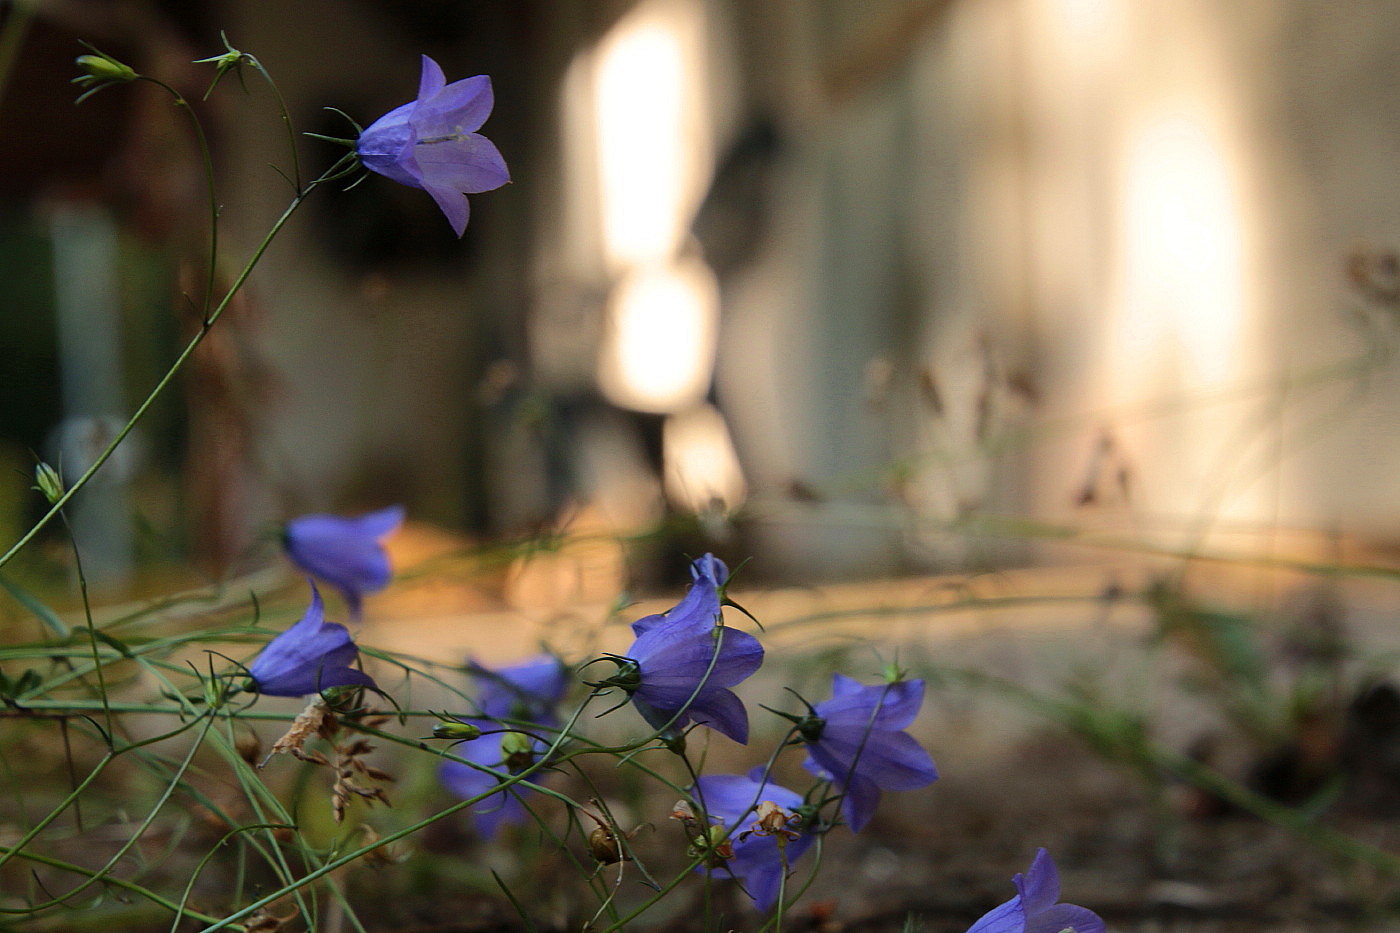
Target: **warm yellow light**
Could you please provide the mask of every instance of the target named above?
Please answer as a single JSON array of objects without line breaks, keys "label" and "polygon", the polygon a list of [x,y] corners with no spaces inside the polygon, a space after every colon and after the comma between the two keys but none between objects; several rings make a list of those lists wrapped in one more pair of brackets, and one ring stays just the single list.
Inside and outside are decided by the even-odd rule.
[{"label": "warm yellow light", "polygon": [[[1196,384],[1218,382],[1239,374],[1245,307],[1242,229],[1235,182],[1222,142],[1210,132],[1205,121],[1172,114],[1147,124],[1136,136],[1127,155],[1124,215],[1124,257],[1118,349],[1119,369],[1128,383],[1164,376]],[[1169,358],[1176,373],[1151,372]]]},{"label": "warm yellow light", "polygon": [[704,404],[686,412],[668,417],[663,426],[663,456],[665,464],[665,487],[668,497],[679,506],[697,512],[716,507],[728,512],[741,504],[746,494],[746,484],[724,417],[710,405]]},{"label": "warm yellow light", "polygon": [[669,414],[698,404],[708,390],[714,359],[718,312],[718,289],[712,273],[700,261],[689,261],[670,266],[649,268],[632,274],[616,288],[610,306],[610,327],[604,341],[600,370],[600,385],[605,395],[617,405],[643,411]]},{"label": "warm yellow light", "polygon": [[614,268],[662,260],[672,255],[679,245],[709,162],[707,136],[702,130],[702,22],[699,4],[678,0],[653,0],[638,7],[615,27],[597,48],[595,85],[596,137],[604,250]]}]

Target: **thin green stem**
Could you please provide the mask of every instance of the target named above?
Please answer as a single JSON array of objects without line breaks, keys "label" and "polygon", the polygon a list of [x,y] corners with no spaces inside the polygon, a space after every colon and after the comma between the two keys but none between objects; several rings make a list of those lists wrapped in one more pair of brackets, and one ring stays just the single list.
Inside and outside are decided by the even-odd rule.
[{"label": "thin green stem", "polygon": [[206,134],[197,114],[187,100],[171,86],[160,80],[149,76],[141,75],[141,79],[160,87],[172,96],[176,108],[186,113],[190,120],[197,142],[206,188],[206,199],[209,212],[210,243],[207,264],[207,279],[204,284],[201,316],[207,327],[217,271],[220,205],[217,197],[212,157]]},{"label": "thin green stem", "polygon": [[73,788],[67,796],[44,817],[33,826],[12,846],[0,851],[0,867],[4,866],[14,855],[20,854],[25,847],[38,836],[64,812],[79,799],[84,792],[97,778],[116,756],[116,752],[110,751],[94,766],[86,778]]},{"label": "thin green stem", "polygon": [[122,428],[88,468],[26,533],[0,557],[0,569],[8,564],[62,509],[77,492],[84,487],[106,462],[172,382],[207,335],[212,327],[240,290],[274,239],[296,210],[316,187],[328,181],[342,177],[350,170],[356,157],[353,153],[347,153],[297,194],[258,245],[221,300],[205,317],[200,328]]},{"label": "thin green stem", "polygon": [[[226,928],[281,898],[302,888],[359,859],[368,853],[402,839],[518,784],[527,783],[527,778],[547,766],[572,731],[585,708],[586,704],[579,707],[550,746],[535,763],[516,774],[505,777],[490,790],[458,802],[439,812],[356,848],[328,861],[294,882],[255,900],[230,916],[203,929],[200,933],[209,933]],[[532,789],[549,794],[556,793],[538,785],[528,784]],[[438,752],[443,757],[453,760],[463,760]],[[432,751],[436,751],[419,742],[418,747]],[[381,734],[361,727],[356,727],[362,731]]]},{"label": "thin green stem", "polygon": [[268,83],[277,99],[281,119],[287,132],[293,171],[293,179],[296,189],[300,190],[302,186],[302,178],[300,161],[297,146],[297,138],[286,101],[280,89],[260,60],[251,55],[247,55],[246,60],[248,64],[260,73]]},{"label": "thin green stem", "polygon": [[[111,876],[101,876],[101,883],[130,892],[176,913],[182,912],[185,917],[208,923],[217,921],[217,917],[187,908],[137,883]],[[89,882],[97,880],[102,872],[34,852],[22,851],[22,844],[13,846],[0,846],[0,851],[7,857],[14,856],[21,859],[72,873],[89,876]],[[36,907],[26,908],[23,912],[40,909]],[[236,929],[243,929],[240,924]]]},{"label": "thin green stem", "polygon": [[2,100],[17,62],[26,36],[32,23],[40,0],[14,0],[10,5],[10,12],[0,33],[0,100]]},{"label": "thin green stem", "polygon": [[100,660],[97,638],[92,615],[90,598],[79,546],[65,512],[61,514],[61,518],[68,535],[75,563],[84,615],[98,689],[98,694],[103,709],[105,729],[109,751],[113,742],[113,726],[104,674],[104,666]]},{"label": "thin green stem", "polygon": [[215,843],[194,868],[179,902],[174,909],[175,916],[171,926],[171,933],[176,933],[183,919],[190,917],[205,922],[212,922],[215,918],[188,909],[187,905],[199,876],[218,851],[229,841],[246,832],[261,829],[275,830],[280,829],[293,829],[293,826],[286,824],[266,824],[259,823],[239,827],[228,832]]},{"label": "thin green stem", "polygon": [[193,743],[170,784],[160,796],[140,825],[101,868],[94,872],[75,888],[47,902],[18,909],[0,908],[0,913],[28,913],[59,905],[100,881],[107,880],[108,874],[135,844],[142,838],[166,803],[180,784],[180,779],[192,762],[195,754],[202,744],[202,739],[214,722],[206,718],[204,728],[199,738]]}]

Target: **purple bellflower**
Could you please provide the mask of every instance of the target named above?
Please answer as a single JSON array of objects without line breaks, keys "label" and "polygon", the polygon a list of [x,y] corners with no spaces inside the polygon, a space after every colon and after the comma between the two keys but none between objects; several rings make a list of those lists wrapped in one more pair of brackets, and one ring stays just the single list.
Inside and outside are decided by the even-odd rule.
[{"label": "purple bellflower", "polygon": [[617,673],[594,686],[615,686],[624,689],[643,718],[655,729],[681,730],[692,721],[707,725],[742,744],[748,739],[748,715],[741,701],[729,688],[745,680],[761,666],[764,652],[760,643],[751,634],[723,625],[720,593],[729,573],[724,563],[708,553],[691,564],[695,582],[680,603],[666,613],[647,616],[631,624],[636,639],[624,658],[609,657],[619,665]]},{"label": "purple bellflower", "polygon": [[556,656],[542,654],[510,666],[493,669],[474,661],[468,661],[467,671],[483,685],[476,702],[482,717],[495,720],[519,720],[552,727],[558,724],[556,708],[567,692],[571,682],[570,671]]},{"label": "purple bellflower", "polygon": [[[699,777],[693,795],[702,804],[711,819],[731,830],[728,838],[734,855],[725,861],[723,869],[739,881],[760,911],[769,910],[777,899],[784,873],[784,859],[790,874],[794,862],[810,847],[814,837],[801,828],[797,812],[805,803],[799,794],[766,780],[762,766],[753,769],[746,775],[708,775]],[[766,806],[767,813],[778,816],[776,820],[760,820],[760,808],[765,802],[776,805],[777,810]]]},{"label": "purple bellflower", "polygon": [[1018,874],[1012,879],[1019,894],[982,916],[967,933],[1104,933],[1105,922],[1089,909],[1059,902],[1060,887],[1057,869],[1047,850],[1041,847],[1026,875]]},{"label": "purple bellflower", "polygon": [[359,652],[345,626],[325,620],[321,597],[313,582],[311,606],[297,623],[271,641],[247,669],[259,693],[272,696],[298,697],[340,686],[375,686],[370,676],[351,666]]},{"label": "purple bellflower", "polygon": [[482,75],[448,83],[438,63],[424,55],[417,99],[388,112],[363,131],[355,145],[361,162],[368,169],[407,186],[424,190],[432,196],[460,238],[470,218],[467,195],[492,190],[510,182],[508,167],[494,144],[476,132],[490,115],[494,102],[490,78]]},{"label": "purple bellflower", "polygon": [[[458,756],[499,772],[518,771],[547,750],[541,742],[522,733],[502,733],[501,719],[521,720],[551,727],[559,723],[555,708],[569,688],[569,671],[552,655],[540,655],[520,663],[495,670],[473,661],[468,663],[468,671],[484,685],[476,703],[482,714],[478,717],[462,717],[460,721],[490,733],[459,746]],[[478,802],[471,810],[478,833],[492,839],[503,826],[523,823],[528,816],[522,797],[530,791],[518,784]],[[447,790],[465,799],[487,793],[499,783],[499,777],[460,762],[444,761],[438,775]]]},{"label": "purple bellflower", "polygon": [[842,815],[856,833],[867,825],[884,790],[913,790],[933,782],[939,776],[930,755],[904,730],[918,714],[924,695],[924,683],[921,679],[866,686],[840,674],[833,675],[833,698],[813,707],[812,715],[799,723],[799,730],[809,749],[804,768],[829,781],[843,794]]},{"label": "purple bellflower", "polygon": [[318,514],[302,516],[287,523],[282,538],[287,555],[298,568],[328,583],[342,593],[353,617],[359,618],[363,596],[384,588],[391,579],[390,563],[381,541],[402,525],[405,513],[402,506],[397,505],[355,517]]}]

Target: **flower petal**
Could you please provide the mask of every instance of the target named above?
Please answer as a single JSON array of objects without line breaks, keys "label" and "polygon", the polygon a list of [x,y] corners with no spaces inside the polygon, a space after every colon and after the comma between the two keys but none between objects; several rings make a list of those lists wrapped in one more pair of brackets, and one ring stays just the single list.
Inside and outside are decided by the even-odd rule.
[{"label": "flower petal", "polygon": [[476,133],[463,136],[436,138],[419,138],[413,152],[413,158],[425,187],[435,186],[452,189],[463,194],[478,193],[495,189],[510,181],[509,171],[499,151],[491,141]]},{"label": "flower petal", "polygon": [[445,76],[441,68],[436,61],[426,55],[422,55],[420,82],[416,103],[420,102],[431,97],[444,88],[446,84]]},{"label": "flower petal", "polygon": [[987,913],[970,927],[967,933],[1025,933],[1026,929],[1025,914],[1019,897],[1013,897]]},{"label": "flower petal", "polygon": [[1026,875],[1017,874],[1013,879],[1029,916],[1039,914],[1059,900],[1060,886],[1057,869],[1046,848],[1040,847]]},{"label": "flower petal", "polygon": [[415,138],[408,117],[417,102],[410,102],[395,109],[370,125],[360,136],[355,145],[362,163],[366,168],[407,186],[422,188],[416,172],[416,167],[404,163],[403,158],[406,148],[411,154],[411,147]]},{"label": "flower petal", "polygon": [[722,688],[703,692],[690,706],[687,712],[693,721],[708,726],[741,744],[747,744],[749,728],[747,713],[742,701],[731,691]]},{"label": "flower petal", "polygon": [[469,219],[469,205],[465,195],[453,188],[424,185],[424,189],[431,195],[448,220],[454,231],[459,238],[463,235]]},{"label": "flower petal", "polygon": [[[492,794],[470,808],[478,834],[486,838],[494,838],[503,826],[524,823],[528,814],[518,784],[512,788]],[[451,792],[465,800],[488,792],[500,782],[495,776],[460,762],[445,760],[439,770],[439,780]],[[484,736],[466,745],[460,756],[500,770],[504,771],[500,748],[501,734]]]},{"label": "flower petal", "polygon": [[375,686],[372,677],[350,666],[359,654],[345,626],[325,621],[322,599],[312,583],[312,602],[303,617],[294,625],[271,641],[247,669],[259,692],[271,696],[302,696],[338,686]]},{"label": "flower petal", "polygon": [[904,732],[870,731],[863,728],[828,726],[814,747],[820,750],[826,767],[839,779],[843,778],[842,769],[849,771],[853,763],[857,772],[871,779],[883,789],[897,791],[921,788],[937,779],[938,773],[929,753],[911,736]]},{"label": "flower petal", "polygon": [[283,535],[283,544],[290,559],[302,570],[331,584],[343,594],[357,615],[360,596],[386,587],[391,578],[391,565],[379,540],[400,526],[405,515],[401,506],[391,507],[356,517],[319,514],[302,516],[287,523]]},{"label": "flower petal", "polygon": [[921,679],[869,685],[864,685],[836,673],[833,677],[833,696],[829,701],[815,705],[816,713],[829,723],[864,725],[871,724],[880,730],[894,730],[906,728],[918,714],[924,698],[925,682]]},{"label": "flower petal", "polygon": [[[800,795],[786,788],[771,782],[757,780],[750,776],[722,774],[701,776],[696,783],[697,794],[709,814],[728,826],[735,826],[746,817],[754,813],[758,804],[765,800],[771,801],[788,810],[793,810],[802,805],[803,799]],[[761,777],[762,766],[757,769]]]},{"label": "flower petal", "polygon": [[451,83],[429,96],[420,96],[411,121],[420,138],[458,136],[473,133],[480,128],[490,114],[494,104],[493,90],[489,76],[479,75]]},{"label": "flower petal", "polygon": [[841,804],[842,814],[853,832],[861,832],[873,816],[881,797],[881,792],[875,782],[864,777],[857,773],[843,786],[838,780],[837,785],[846,794]]},{"label": "flower petal", "polygon": [[550,725],[556,720],[553,707],[562,700],[570,685],[570,671],[554,655],[542,654],[513,665],[492,669],[472,660],[468,661],[467,670],[484,685],[476,702],[483,715],[492,719],[523,719]]},{"label": "flower petal", "polygon": [[1105,923],[1097,914],[1085,908],[1070,904],[1057,904],[1029,918],[1026,928],[1026,933],[1062,933],[1067,930],[1077,933],[1105,933]]}]

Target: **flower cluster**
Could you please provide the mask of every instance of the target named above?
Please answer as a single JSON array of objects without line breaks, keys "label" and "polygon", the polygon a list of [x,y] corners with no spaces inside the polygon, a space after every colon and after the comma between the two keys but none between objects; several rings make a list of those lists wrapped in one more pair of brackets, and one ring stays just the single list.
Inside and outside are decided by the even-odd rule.
[{"label": "flower cluster", "polygon": [[[779,713],[792,723],[784,744],[806,749],[802,768],[816,778],[802,794],[773,780],[781,755],[746,773],[701,773],[686,757],[685,798],[671,812],[685,826],[686,852],[698,871],[732,879],[760,911],[783,907],[793,869],[822,835],[842,824],[859,833],[869,826],[883,793],[919,789],[939,779],[932,757],[908,731],[924,703],[924,681],[892,675],[875,685],[833,673],[831,698],[806,705],[806,714]],[[629,755],[664,748],[685,758],[687,733],[702,725],[742,745],[750,741],[749,713],[735,689],[762,667],[765,652],[757,637],[724,622],[730,569],[709,552],[689,565],[693,583],[675,607],[631,622],[632,643],[625,653],[595,658],[616,665],[610,676],[593,682],[586,704],[607,693],[620,693],[655,733],[625,749]],[[560,722],[559,706],[571,685],[570,671],[557,657],[541,654],[502,668],[471,661],[462,669],[477,683],[470,709],[442,715],[433,737],[454,741],[437,774],[448,791],[468,801],[477,832],[488,839],[528,817],[543,755],[558,755],[548,765],[578,758],[569,751],[611,752],[582,741]],[[511,177],[495,145],[477,132],[493,107],[490,78],[478,76],[448,84],[439,64],[424,55],[417,98],[377,119],[355,141],[351,162],[431,195],[459,236],[469,223],[468,195],[503,186]],[[387,587],[393,571],[383,541],[403,523],[403,508],[395,505],[360,517],[301,516],[284,527],[283,544],[293,565],[340,592],[352,619],[360,616],[365,596]],[[253,689],[271,696],[299,696],[342,688],[379,688],[358,665],[358,652],[347,628],[326,620],[321,597],[313,582],[311,604],[300,620],[268,644],[247,669]],[[1016,896],[976,921],[968,933],[1103,933],[1103,922],[1089,909],[1059,903],[1058,873],[1042,848],[1025,876],[1015,876]],[[606,820],[576,802],[573,807],[599,825],[589,838],[596,863],[619,865],[633,858],[609,809],[593,801]],[[336,751],[341,801],[383,794],[352,783],[363,742]],[[84,56],[85,84],[132,80],[133,74],[100,56]],[[307,712],[326,715],[334,696],[317,699]],[[291,732],[300,742],[316,727],[309,718]],[[529,771],[529,781],[510,779]]]}]

